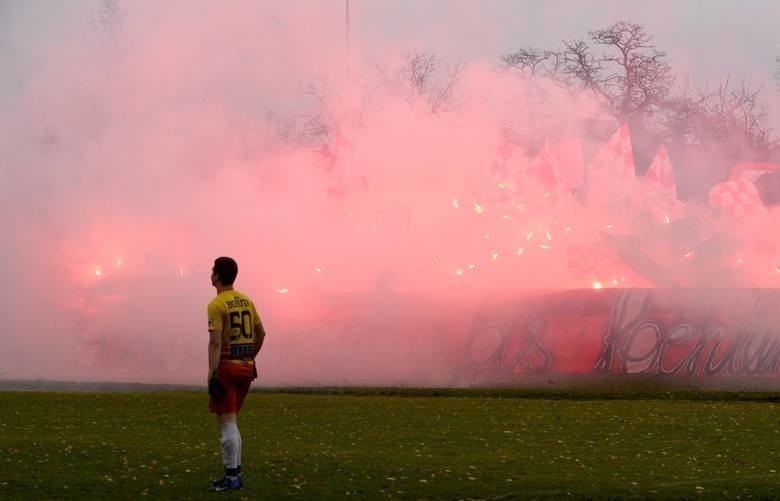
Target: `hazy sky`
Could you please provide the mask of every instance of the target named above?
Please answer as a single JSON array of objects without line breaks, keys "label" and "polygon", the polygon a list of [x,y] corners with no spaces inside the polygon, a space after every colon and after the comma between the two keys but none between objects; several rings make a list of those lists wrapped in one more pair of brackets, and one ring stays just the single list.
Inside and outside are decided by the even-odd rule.
[{"label": "hazy sky", "polygon": [[[430,50],[451,62],[480,59],[497,64],[499,55],[527,45],[543,48],[557,47],[561,40],[585,36],[588,30],[604,27],[619,19],[644,24],[670,59],[676,72],[690,72],[698,86],[731,75],[733,79],[745,78],[774,90],[775,58],[780,56],[780,2],[771,0],[455,0],[350,0],[353,46],[367,59],[381,58],[383,54],[400,50]],[[97,0],[48,1],[2,0],[0,4],[0,91],[7,95],[18,90],[41,61],[42,51],[56,46],[79,30],[86,30],[95,15]],[[339,0],[317,1],[293,0],[299,14],[305,16],[309,7],[332,47],[344,41],[345,3]],[[155,16],[155,1],[123,2],[126,9],[140,12],[151,21]],[[198,2],[179,2],[181,12],[198,12]],[[271,10],[287,2],[254,2]],[[766,92],[765,96],[778,106],[778,92]],[[280,17],[277,21],[282,26],[287,20]]]},{"label": "hazy sky", "polygon": [[[400,44],[408,48],[428,49],[453,61],[484,58],[490,61],[521,46],[544,48],[559,47],[561,41],[585,36],[589,30],[605,27],[619,19],[645,25],[659,47],[666,51],[676,73],[689,72],[697,86],[731,76],[733,80],[743,78],[758,84],[765,82],[768,90],[774,91],[775,58],[780,56],[780,2],[769,0],[552,0],[545,1],[525,0],[422,0],[352,0],[353,24],[357,43],[366,47],[366,53]],[[764,96],[774,104],[774,124],[780,117],[778,92],[766,92]]]}]

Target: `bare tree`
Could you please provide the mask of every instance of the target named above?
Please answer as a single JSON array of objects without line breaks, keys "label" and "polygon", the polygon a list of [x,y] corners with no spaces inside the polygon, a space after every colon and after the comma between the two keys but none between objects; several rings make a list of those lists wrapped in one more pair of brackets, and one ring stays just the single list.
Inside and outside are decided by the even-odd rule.
[{"label": "bare tree", "polygon": [[[626,120],[636,115],[648,115],[657,112],[662,106],[667,96],[672,82],[671,70],[665,59],[666,54],[655,47],[650,36],[642,25],[620,21],[605,29],[590,31],[588,35],[589,40],[573,40],[564,42],[562,48],[556,51],[541,51],[531,48],[522,48],[513,53],[501,56],[505,67],[516,69],[528,76],[545,76],[563,84],[576,86],[593,91],[605,98],[616,117]],[[598,55],[594,52],[594,45],[603,48],[604,52]]]},{"label": "bare tree", "polygon": [[457,105],[455,95],[455,89],[462,71],[462,65],[458,64],[446,68],[444,77],[435,80],[429,87],[427,98],[431,113],[438,113],[453,110]]},{"label": "bare tree", "polygon": [[671,96],[664,105],[664,135],[667,142],[674,144],[710,143],[722,145],[732,150],[750,149],[755,153],[767,153],[773,146],[774,142],[768,122],[769,107],[760,100],[761,86],[755,87],[743,81],[737,86],[732,86],[728,78],[713,90],[692,90],[689,83],[677,94]]},{"label": "bare tree", "polygon": [[707,136],[708,122],[707,102],[709,97],[692,87],[689,76],[684,75],[679,91],[668,98],[665,105],[665,111],[661,119],[661,125],[662,135],[665,141],[671,144],[690,144],[699,143]]},{"label": "bare tree", "polygon": [[559,78],[564,74],[558,71],[561,66],[561,53],[550,51],[541,51],[532,47],[523,47],[513,53],[502,56],[505,68],[512,68],[518,70],[522,73],[532,77],[539,76],[543,76],[553,78]]},{"label": "bare tree", "polygon": [[[710,142],[725,145],[734,150],[748,148],[756,152],[766,152],[778,146],[767,123],[769,109],[760,99],[761,87],[754,87],[744,82],[734,88],[726,79],[715,91],[694,89],[686,76],[679,91],[673,92],[672,87],[675,81],[664,52],[658,49],[642,25],[620,21],[604,29],[589,31],[587,39],[567,41],[558,51],[546,51],[525,47],[513,53],[501,56],[505,69],[514,70],[529,78],[546,77],[560,84],[589,90],[604,98],[615,117],[622,121],[638,122],[670,143],[685,144]],[[780,92],[780,58],[779,57],[777,79]],[[596,48],[604,50],[597,55]]]},{"label": "bare tree", "polygon": [[399,68],[400,73],[414,95],[418,97],[423,97],[427,91],[433,76],[441,63],[433,54],[425,52],[420,54],[415,52],[411,54],[406,54],[404,64]]},{"label": "bare tree", "polygon": [[322,146],[326,145],[334,139],[338,133],[339,129],[339,122],[334,111],[329,107],[326,94],[323,90],[310,83],[302,92],[313,100],[311,106],[304,111],[298,118],[300,123],[300,138],[303,143],[312,146]]},{"label": "bare tree", "polygon": [[606,79],[602,74],[604,69],[603,61],[598,58],[592,53],[588,44],[582,40],[573,40],[568,42],[564,42],[564,49],[560,56],[563,62],[559,67],[553,68],[556,72],[561,71],[569,77],[573,78],[575,82],[579,82],[582,87],[602,94]]},{"label": "bare tree", "polygon": [[628,118],[635,114],[650,114],[658,111],[669,93],[669,88],[673,80],[670,67],[665,60],[666,53],[659,50],[651,43],[652,39],[641,25],[620,21],[605,29],[592,31],[588,34],[594,42],[609,49],[600,59],[605,70],[609,73],[601,84],[602,92],[609,101],[618,116]]},{"label": "bare tree", "polygon": [[381,85],[385,91],[399,95],[409,103],[423,103],[430,113],[437,113],[449,111],[457,106],[455,91],[462,69],[461,64],[444,68],[440,59],[430,52],[415,52],[405,54],[402,63],[397,68],[391,68],[374,63],[374,67],[380,75]]},{"label": "bare tree", "polygon": [[356,109],[341,111],[333,107],[323,87],[310,84],[303,89],[302,93],[309,98],[309,104],[296,118],[293,132],[289,123],[285,123],[283,128],[279,130],[280,136],[288,142],[298,142],[315,147],[329,146],[345,126],[360,124],[372,100],[385,94],[395,94],[410,103],[423,105],[427,112],[434,114],[450,111],[457,106],[456,89],[462,69],[461,65],[443,67],[440,59],[430,52],[413,52],[405,55],[401,64],[393,67],[372,63],[380,77],[376,88],[367,89],[363,101]]},{"label": "bare tree", "polygon": [[712,95],[709,110],[711,120],[712,140],[719,142],[740,142],[759,151],[767,151],[770,147],[772,142],[770,129],[767,122],[769,111],[769,107],[760,101],[760,93],[763,86],[754,87],[743,81],[737,86],[732,88],[727,78]]}]

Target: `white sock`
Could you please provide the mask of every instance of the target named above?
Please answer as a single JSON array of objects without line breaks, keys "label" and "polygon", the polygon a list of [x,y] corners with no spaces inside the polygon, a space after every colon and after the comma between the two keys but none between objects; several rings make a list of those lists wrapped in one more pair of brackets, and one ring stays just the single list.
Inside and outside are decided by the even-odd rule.
[{"label": "white sock", "polygon": [[236,460],[236,464],[239,468],[240,467],[242,463],[242,440],[240,432],[237,426],[236,425],[237,445]]},{"label": "white sock", "polygon": [[221,448],[223,463],[226,469],[233,469],[237,468],[238,438],[238,431],[236,423],[223,423],[221,426]]}]

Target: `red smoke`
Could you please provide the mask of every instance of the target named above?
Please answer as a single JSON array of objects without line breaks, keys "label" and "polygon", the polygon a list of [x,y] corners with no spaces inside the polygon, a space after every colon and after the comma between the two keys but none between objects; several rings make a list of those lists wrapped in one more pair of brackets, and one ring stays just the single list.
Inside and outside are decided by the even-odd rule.
[{"label": "red smoke", "polygon": [[[441,317],[453,319],[449,327],[468,329],[467,312],[481,303],[516,300],[539,290],[657,286],[779,287],[780,243],[770,230],[776,209],[761,207],[739,219],[723,216],[708,205],[679,202],[674,191],[659,195],[649,192],[624,151],[599,153],[609,137],[594,138],[586,126],[592,119],[616,132],[623,125],[606,116],[601,103],[585,94],[572,94],[543,81],[525,83],[475,61],[463,67],[452,108],[435,114],[421,101],[389,91],[374,65],[353,63],[349,83],[344,83],[342,37],[321,28],[334,16],[326,4],[314,4],[305,17],[294,7],[235,9],[211,7],[181,23],[176,9],[162,6],[156,16],[133,12],[130,4],[119,33],[90,32],[51,49],[5,120],[2,221],[9,236],[0,260],[8,288],[0,370],[1,377],[199,382],[206,362],[205,304],[213,293],[207,278],[214,257],[230,254],[240,265],[237,287],[254,297],[269,332],[263,378],[266,383],[436,383],[450,360],[453,341],[437,337]],[[335,125],[326,149],[280,139],[280,122],[313,105],[298,92],[310,81],[320,82],[318,97]],[[563,130],[550,131],[547,143],[527,147],[531,126],[549,117],[572,117]],[[550,102],[533,103],[534,86],[549,86]],[[407,314],[410,303],[429,305],[429,317]]]}]

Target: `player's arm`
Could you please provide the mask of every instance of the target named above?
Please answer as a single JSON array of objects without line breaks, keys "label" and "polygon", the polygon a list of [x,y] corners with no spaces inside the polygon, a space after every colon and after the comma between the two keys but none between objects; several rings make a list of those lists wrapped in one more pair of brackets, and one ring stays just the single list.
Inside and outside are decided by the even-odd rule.
[{"label": "player's arm", "polygon": [[266,334],[266,332],[262,323],[258,315],[258,320],[254,327],[254,334],[255,332],[254,341],[254,358],[256,358],[260,351],[262,347]]},{"label": "player's arm", "polygon": [[208,351],[209,379],[215,373],[218,367],[221,353],[223,322],[224,317],[221,305],[213,300],[208,306],[207,312],[208,318],[208,326],[209,336]]},{"label": "player's arm", "polygon": [[225,397],[225,390],[219,382],[217,369],[219,364],[221,348],[221,331],[213,330],[209,330],[210,338],[208,348],[209,367],[208,380],[208,392],[210,396],[218,401]]},{"label": "player's arm", "polygon": [[210,337],[208,347],[209,377],[216,373],[219,363],[221,352],[221,348],[222,338],[221,331],[209,330]]},{"label": "player's arm", "polygon": [[207,312],[208,316],[209,343],[208,346],[208,362],[209,366],[208,379],[208,392],[210,396],[218,401],[224,397],[225,392],[218,379],[218,369],[221,352],[223,323],[222,309],[217,302],[213,301],[208,306]]}]

